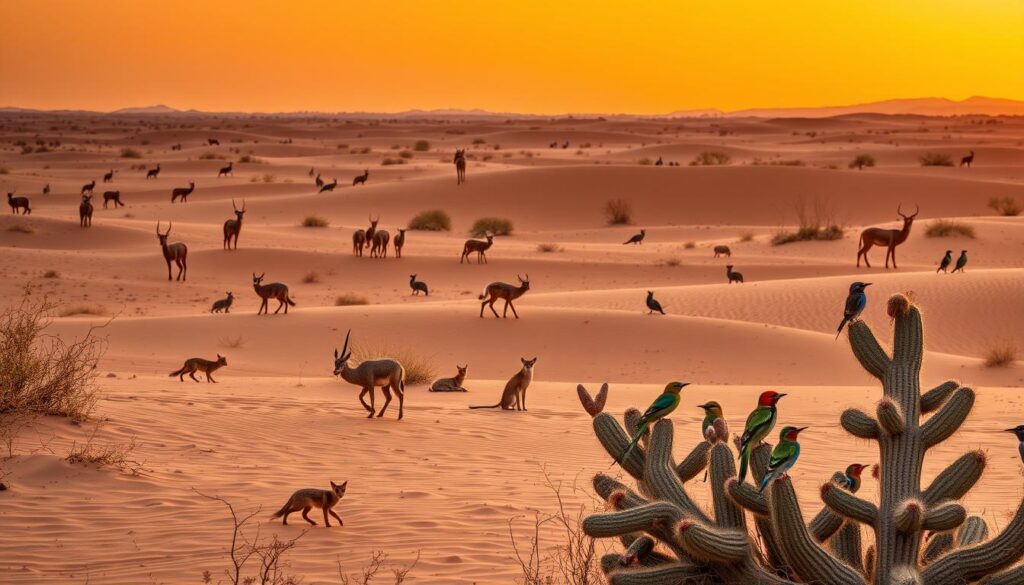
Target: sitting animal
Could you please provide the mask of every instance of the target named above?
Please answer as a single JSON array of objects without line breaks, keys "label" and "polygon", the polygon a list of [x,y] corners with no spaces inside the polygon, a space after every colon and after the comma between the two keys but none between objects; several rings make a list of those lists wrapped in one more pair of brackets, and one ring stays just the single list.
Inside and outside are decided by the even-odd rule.
[{"label": "sitting animal", "polygon": [[315,507],[323,511],[325,527],[330,527],[328,514],[338,520],[339,526],[343,526],[343,520],[332,510],[344,496],[347,488],[347,480],[340,485],[330,482],[331,490],[309,488],[295,491],[283,507],[271,516],[274,518],[282,518],[282,524],[287,526],[287,517],[292,513],[301,511],[303,519],[315,526],[316,522],[308,517],[308,512]]},{"label": "sitting animal", "polygon": [[732,270],[734,265],[726,265],[726,272],[729,284],[732,284],[733,282],[737,282],[742,284],[744,281],[743,275],[740,273]]},{"label": "sitting animal", "polygon": [[229,291],[226,293],[227,297],[223,299],[214,302],[211,309],[211,313],[218,313],[222,311],[225,313],[230,313],[230,307],[233,302],[233,293]]},{"label": "sitting animal", "polygon": [[216,361],[207,360],[202,358],[191,358],[185,361],[182,368],[169,374],[169,378],[178,375],[181,382],[186,373],[196,382],[200,382],[195,376],[195,372],[205,372],[208,383],[217,383],[212,377],[212,373],[221,368],[227,365],[226,358],[218,354]]},{"label": "sitting animal", "polygon": [[468,364],[465,366],[456,366],[458,371],[457,376],[450,378],[441,378],[435,381],[431,386],[429,391],[434,392],[467,392],[468,390],[463,387],[467,372]]},{"label": "sitting animal", "polygon": [[533,367],[537,360],[536,356],[531,361],[521,357],[522,366],[521,370],[514,375],[507,383],[503,391],[500,402],[494,405],[482,406],[470,406],[471,409],[490,408],[500,408],[504,410],[519,410],[526,411],[525,396],[528,387],[532,381],[533,375]]}]

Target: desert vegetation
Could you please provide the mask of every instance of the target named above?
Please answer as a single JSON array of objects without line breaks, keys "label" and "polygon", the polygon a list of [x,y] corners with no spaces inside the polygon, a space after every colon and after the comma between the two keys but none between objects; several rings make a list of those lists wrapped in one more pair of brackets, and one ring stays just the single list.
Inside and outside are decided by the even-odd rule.
[{"label": "desert vegetation", "polygon": [[329,220],[321,216],[315,215],[308,215],[301,222],[302,227],[313,228],[324,228],[329,227],[330,223]]},{"label": "desert vegetation", "polygon": [[708,166],[727,165],[731,163],[731,157],[726,153],[718,151],[704,151],[699,154],[690,162],[690,166]]},{"label": "desert vegetation", "polygon": [[604,212],[608,225],[628,225],[632,223],[632,209],[630,204],[626,201],[622,199],[613,199],[606,202]]},{"label": "desert vegetation", "polygon": [[452,224],[450,216],[443,210],[436,209],[420,212],[409,221],[408,226],[409,230],[438,231],[451,231]]},{"label": "desert vegetation", "polygon": [[970,224],[961,221],[948,219],[937,219],[929,222],[925,230],[925,235],[930,238],[943,237],[958,236],[970,238],[975,238],[975,228]]},{"label": "desert vegetation", "polygon": [[955,165],[952,158],[949,154],[934,152],[926,152],[919,156],[919,161],[921,166],[930,166],[951,167]]},{"label": "desert vegetation", "polygon": [[1024,206],[1012,197],[995,197],[990,199],[987,206],[1003,216],[1018,216],[1024,210]]},{"label": "desert vegetation", "polygon": [[797,196],[793,203],[793,208],[798,220],[796,232],[781,229],[772,237],[771,244],[775,246],[802,241],[825,241],[842,239],[845,231],[837,222],[835,209],[826,199],[819,197],[811,199]]},{"label": "desert vegetation", "polygon": [[866,168],[874,167],[876,163],[874,157],[868,154],[860,154],[853,159],[849,165],[849,168],[853,169],[862,170]]},{"label": "desert vegetation", "polygon": [[435,379],[437,372],[432,360],[418,351],[405,346],[386,341],[371,341],[355,345],[352,351],[354,361],[358,363],[368,360],[390,358],[398,361],[405,368],[405,380],[407,385],[413,385],[428,384]]},{"label": "desert vegetation", "polygon": [[509,235],[513,232],[514,226],[510,220],[504,218],[492,217],[484,217],[476,220],[473,224],[469,233],[475,237],[482,237],[488,234],[499,236]]}]

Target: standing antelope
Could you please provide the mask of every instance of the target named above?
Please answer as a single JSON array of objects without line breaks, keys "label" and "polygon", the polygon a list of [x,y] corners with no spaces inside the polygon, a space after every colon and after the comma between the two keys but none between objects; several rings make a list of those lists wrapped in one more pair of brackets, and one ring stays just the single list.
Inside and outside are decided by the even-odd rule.
[{"label": "standing antelope", "polygon": [[975,155],[975,151],[971,150],[969,155],[962,157],[960,164],[961,167],[967,166],[966,167],[970,168],[973,162]]},{"label": "standing antelope", "polygon": [[172,197],[171,202],[174,203],[179,196],[184,204],[185,202],[186,204],[188,196],[194,191],[195,186],[194,182],[190,181],[190,186],[187,188],[174,188],[172,191]]},{"label": "standing antelope", "polygon": [[463,251],[460,260],[460,265],[464,261],[468,263],[468,257],[470,253],[477,253],[477,257],[478,263],[487,263],[485,253],[493,244],[493,234],[488,233],[486,236],[486,241],[471,239],[465,242]]},{"label": "standing antelope", "polygon": [[21,214],[31,214],[32,211],[29,204],[29,198],[21,196],[15,197],[13,192],[8,192],[7,195],[8,203],[12,209],[12,213],[18,214],[18,209],[22,209]]},{"label": "standing antelope", "polygon": [[326,183],[321,186],[318,193],[330,192],[334,192],[333,191],[337,185],[337,180],[335,177],[332,183]]},{"label": "standing antelope", "polygon": [[147,171],[146,179],[157,179],[161,169],[159,162],[156,167]]},{"label": "standing antelope", "polygon": [[113,168],[109,172],[104,174],[103,179],[102,178],[103,183],[108,183],[113,181],[114,176],[115,172]]},{"label": "standing antelope", "polygon": [[354,186],[360,184],[365,184],[368,178],[369,172],[367,168],[362,175],[359,175],[354,178],[352,184]]},{"label": "standing antelope", "polygon": [[91,202],[93,195],[83,195],[79,208],[80,218],[80,227],[91,227],[91,224],[93,212],[93,206]]},{"label": "standing antelope", "polygon": [[[334,374],[349,383],[361,387],[359,399],[365,409],[370,413],[367,418],[373,418],[375,411],[375,388],[380,385],[385,397],[385,402],[379,413],[376,413],[378,418],[383,416],[392,399],[391,390],[395,392],[399,399],[399,421],[404,417],[405,368],[397,361],[389,358],[362,361],[355,369],[348,364],[352,354],[348,349],[351,330],[346,335],[345,345],[340,353],[335,349],[335,365]],[[364,397],[368,392],[370,396],[370,405],[365,402]]]},{"label": "standing antelope", "polygon": [[87,193],[92,193],[96,184],[94,179],[90,183],[86,184],[81,187],[81,194],[84,195]]},{"label": "standing antelope", "polygon": [[497,319],[498,315],[493,305],[498,299],[503,299],[505,302],[502,318],[507,318],[507,312],[510,307],[512,308],[515,318],[519,318],[512,301],[520,297],[530,289],[529,275],[527,274],[525,280],[517,275],[520,284],[518,287],[504,282],[494,282],[486,286],[483,292],[478,298],[483,301],[481,305],[480,317],[483,318],[484,307],[489,306]]},{"label": "standing antelope", "polygon": [[160,221],[156,228],[156,233],[162,249],[163,255],[167,263],[168,275],[168,280],[171,280],[171,264],[173,260],[179,271],[175,280],[185,281],[187,276],[187,246],[181,242],[177,242],[170,244],[167,243],[167,239],[171,231],[172,225],[170,221],[167,233],[160,234]]},{"label": "standing antelope", "polygon": [[386,230],[381,229],[375,231],[372,241],[371,253],[371,257],[378,257],[387,258],[387,250],[390,239],[390,233]]},{"label": "standing antelope", "polygon": [[223,244],[225,250],[230,250],[232,238],[234,242],[234,247],[237,251],[237,242],[242,225],[244,213],[246,212],[246,204],[243,198],[243,206],[242,210],[238,210],[232,198],[232,205],[236,218],[226,220],[223,226],[224,239]]},{"label": "standing antelope", "polygon": [[453,160],[457,173],[457,185],[459,185],[465,181],[466,162],[465,153],[465,149],[456,149]]},{"label": "standing antelope", "polygon": [[115,205],[115,208],[119,206],[124,206],[120,199],[120,191],[105,191],[103,194],[103,206],[105,210],[109,202],[113,201]]},{"label": "standing antelope", "polygon": [[886,260],[886,269],[889,265],[889,258],[892,257],[893,268],[897,269],[895,254],[896,247],[904,242],[909,235],[914,219],[919,213],[918,205],[914,214],[909,216],[902,214],[900,205],[897,213],[903,220],[903,225],[901,229],[885,229],[874,227],[864,229],[860,236],[860,247],[857,257],[857,267],[860,267],[860,261],[862,256],[867,267],[871,267],[867,254],[874,245],[887,247]]},{"label": "standing antelope", "polygon": [[366,235],[366,230],[358,229],[353,234],[352,240],[353,242],[353,255],[361,257],[367,240]]},{"label": "standing antelope", "polygon": [[233,176],[233,161],[230,161],[227,167],[221,167],[218,173],[218,178],[222,176],[227,176],[229,175]]},{"label": "standing antelope", "polygon": [[369,248],[372,244],[374,235],[377,229],[377,227],[380,217],[375,220],[370,216],[368,216],[368,220],[369,220],[371,224],[365,233],[366,238],[365,241],[365,246]]},{"label": "standing antelope", "polygon": [[395,258],[402,258],[402,249],[404,246],[406,229],[399,228],[394,240]]},{"label": "standing antelope", "polygon": [[261,284],[266,273],[257,276],[253,272],[253,286],[256,293],[263,301],[257,315],[264,313],[269,314],[268,301],[271,297],[279,301],[279,305],[275,313],[276,314],[284,307],[286,315],[288,312],[288,306],[297,304],[289,297],[288,286],[282,283],[272,283],[265,285]]}]

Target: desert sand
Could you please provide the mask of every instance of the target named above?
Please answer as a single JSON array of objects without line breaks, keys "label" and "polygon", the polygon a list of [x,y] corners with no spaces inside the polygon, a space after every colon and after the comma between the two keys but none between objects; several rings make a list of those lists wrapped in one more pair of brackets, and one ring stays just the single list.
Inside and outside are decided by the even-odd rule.
[{"label": "desert sand", "polygon": [[[854,115],[820,119],[746,118],[724,120],[438,119],[379,121],[340,118],[5,114],[0,119],[0,187],[31,198],[32,215],[0,214],[0,296],[14,304],[26,283],[59,301],[67,316],[57,316],[49,332],[71,340],[106,320],[107,350],[97,373],[102,397],[90,422],[43,418],[19,437],[14,457],[2,463],[10,489],[0,494],[0,581],[7,583],[199,583],[205,570],[218,579],[226,565],[232,522],[223,506],[196,493],[223,496],[243,511],[256,510],[262,534],[294,538],[306,528],[297,514],[286,527],[268,517],[297,489],[348,480],[348,492],[337,508],[345,527],[312,528],[289,555],[290,571],[311,584],[338,583],[338,564],[353,572],[377,549],[399,566],[420,557],[408,583],[510,584],[519,574],[508,532],[528,540],[535,511],[552,512],[557,502],[544,477],[560,482],[571,505],[595,506],[588,480],[611,463],[593,435],[574,388],[610,382],[609,412],[644,407],[673,378],[691,382],[673,419],[684,446],[700,440],[700,402],[718,400],[736,431],[765,388],[787,392],[779,420],[808,427],[794,476],[806,514],[820,508],[817,486],[851,462],[874,463],[877,454],[839,428],[838,415],[848,406],[871,408],[882,392],[835,333],[850,281],[874,282],[864,319],[885,337],[891,334],[883,302],[893,292],[911,292],[927,318],[925,387],[953,378],[978,392],[975,412],[958,435],[928,456],[924,482],[968,449],[985,449],[991,464],[965,504],[998,526],[1021,497],[1021,464],[1013,437],[1001,430],[1024,422],[1024,364],[985,368],[984,354],[1000,342],[1024,347],[1024,217],[1001,217],[986,206],[993,196],[1024,200],[1024,119]],[[354,345],[386,346],[425,357],[439,376],[454,376],[456,363],[469,365],[468,393],[434,394],[425,383],[407,387],[405,419],[397,421],[397,401],[382,419],[367,420],[356,388],[333,376],[333,352],[351,328]],[[451,232],[409,231],[402,259],[353,257],[351,235],[374,215],[392,235],[420,211],[442,208],[453,219]],[[884,248],[871,251],[872,268],[856,268],[857,236],[864,226],[900,227],[897,206],[907,214],[920,207],[908,241],[897,249],[898,270],[884,268]],[[68,463],[63,458],[72,443],[86,440],[98,424],[97,443],[134,444],[141,475]],[[532,289],[515,303],[521,319],[479,318],[478,294],[487,283],[528,275]],[[846,229],[842,240],[770,245],[777,230],[794,228],[800,201]],[[493,404],[522,357],[538,359],[526,413],[467,409],[469,404]],[[458,262],[471,223],[483,216],[507,218],[516,226],[512,235],[496,237],[485,264]],[[253,273],[288,284],[297,304],[285,315],[258,316]],[[187,282],[169,281],[154,230],[158,220],[189,247]],[[214,385],[167,377],[188,357],[228,358]],[[222,222],[232,217],[232,200],[248,206],[237,251],[222,250]],[[972,224],[977,236],[927,238],[924,229],[938,217]],[[973,167],[921,167],[917,158],[927,151],[948,154],[956,161],[974,149]],[[80,186],[97,180],[92,228],[77,224]],[[965,274],[934,274],[944,250],[970,250]],[[617,197],[632,205],[632,225],[606,226],[604,205]],[[468,147],[467,182],[457,186],[451,154]],[[727,153],[729,165],[689,166],[704,150]],[[230,314],[209,314],[210,305],[230,290],[236,298]],[[339,187],[320,195],[307,173],[311,167]],[[412,296],[407,278],[413,273],[430,285],[430,297]],[[648,315],[643,300],[652,289],[669,315]],[[105,190],[119,190],[126,207],[102,209]],[[875,156],[875,168],[849,169],[848,163],[861,152]],[[187,203],[170,203],[170,191],[196,183]],[[22,154],[20,143],[61,142],[47,151]],[[367,305],[334,306],[339,294],[365,296]],[[325,229],[299,226],[309,214],[330,220]],[[745,274],[745,284],[727,284],[725,264]],[[639,247],[621,244],[643,227],[648,237]],[[543,531],[542,549],[558,544],[557,531]],[[715,245],[730,245],[732,258],[713,258]],[[117,171],[110,185],[99,181],[111,167]],[[140,158],[121,158],[123,148],[135,149]],[[216,177],[233,160],[234,176]],[[366,168],[366,185],[350,186]],[[144,177],[159,162],[158,179]]]}]

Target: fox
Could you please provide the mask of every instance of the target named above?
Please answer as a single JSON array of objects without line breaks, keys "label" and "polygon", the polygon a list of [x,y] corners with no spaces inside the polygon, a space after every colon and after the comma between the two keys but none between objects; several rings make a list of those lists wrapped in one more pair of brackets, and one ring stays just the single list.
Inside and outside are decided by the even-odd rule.
[{"label": "fox", "polygon": [[525,400],[526,390],[532,381],[533,375],[533,367],[537,360],[536,356],[531,361],[521,357],[522,366],[521,370],[514,375],[507,383],[503,391],[501,399],[499,403],[494,405],[476,406],[470,406],[469,409],[495,408],[499,407],[504,410],[527,410]]},{"label": "fox", "polygon": [[228,290],[226,298],[219,300],[214,302],[211,309],[211,313],[217,313],[223,311],[226,313],[230,313],[230,308],[233,302],[233,293]]},{"label": "fox", "polygon": [[456,364],[458,372],[456,376],[452,378],[441,378],[435,381],[431,386],[429,392],[467,392],[467,389],[463,387],[467,372],[468,366],[460,366]]},{"label": "fox", "polygon": [[207,360],[202,358],[191,358],[186,360],[182,368],[169,374],[169,378],[178,375],[181,382],[186,373],[196,382],[200,381],[194,376],[197,371],[206,373],[207,382],[218,383],[212,378],[212,373],[221,368],[227,365],[226,358],[218,353],[216,361]]},{"label": "fox", "polygon": [[315,526],[316,522],[308,517],[308,512],[315,507],[323,510],[325,527],[331,527],[328,514],[336,519],[340,527],[344,525],[343,520],[331,509],[344,497],[347,487],[347,480],[339,485],[330,480],[331,490],[309,488],[295,491],[283,507],[270,517],[274,519],[282,517],[282,524],[287,525],[287,519],[290,514],[301,510],[303,519]]}]

